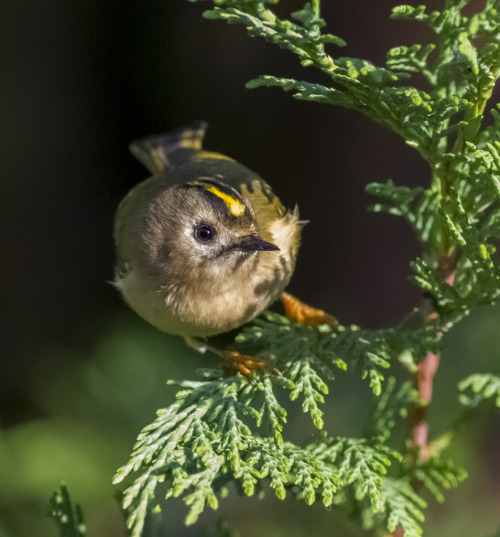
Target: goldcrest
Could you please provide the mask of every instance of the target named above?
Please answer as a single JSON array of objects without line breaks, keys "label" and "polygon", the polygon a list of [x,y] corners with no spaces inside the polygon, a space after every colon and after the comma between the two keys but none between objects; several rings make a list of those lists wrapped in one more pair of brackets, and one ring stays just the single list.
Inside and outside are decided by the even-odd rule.
[{"label": "goldcrest", "polygon": [[152,173],[150,177],[133,188],[120,203],[116,214],[114,231],[117,261],[115,283],[129,306],[144,319],[162,331],[189,339],[215,335],[236,328],[253,319],[280,296],[292,276],[300,240],[301,226],[296,207],[292,212],[285,209],[268,184],[257,174],[225,155],[203,150],[201,145],[208,124],[200,121],[166,134],[145,138],[131,143],[130,151]]}]

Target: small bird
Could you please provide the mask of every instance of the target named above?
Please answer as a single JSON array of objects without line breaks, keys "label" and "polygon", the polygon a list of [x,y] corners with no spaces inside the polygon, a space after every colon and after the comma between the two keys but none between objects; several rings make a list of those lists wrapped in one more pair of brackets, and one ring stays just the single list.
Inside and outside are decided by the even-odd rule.
[{"label": "small bird", "polygon": [[[229,331],[250,321],[282,295],[289,311],[304,311],[299,300],[283,292],[293,273],[303,224],[299,219],[297,206],[291,211],[285,209],[268,184],[258,175],[231,158],[219,153],[204,151],[202,146],[207,124],[201,120],[169,133],[137,140],[130,144],[130,151],[153,175],[132,189],[121,202],[116,213],[114,231],[117,262],[114,282],[129,306],[145,320],[166,333],[183,336],[190,345],[202,352],[208,349],[218,353],[231,362],[230,369],[241,372],[248,377],[251,369],[263,367],[263,361],[231,351],[223,352],[206,345],[204,338]],[[334,319],[320,310],[309,308],[314,323],[319,324]]]}]

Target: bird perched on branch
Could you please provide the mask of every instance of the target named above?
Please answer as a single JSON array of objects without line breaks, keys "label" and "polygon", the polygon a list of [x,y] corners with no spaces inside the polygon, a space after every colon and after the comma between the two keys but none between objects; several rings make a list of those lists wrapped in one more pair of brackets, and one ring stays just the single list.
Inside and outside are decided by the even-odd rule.
[{"label": "bird perched on branch", "polygon": [[303,222],[299,221],[297,206],[292,212],[285,209],[266,181],[233,159],[222,154],[203,150],[202,143],[208,124],[200,121],[166,134],[148,137],[131,143],[130,151],[152,173],[150,177],[133,188],[119,205],[115,220],[116,267],[115,284],[130,307],[144,319],[162,331],[184,337],[190,345],[201,351],[209,349],[223,356],[229,363],[229,369],[249,375],[251,369],[262,367],[262,360],[242,355],[234,351],[220,351],[206,344],[204,338],[232,330],[251,320],[282,295],[289,314],[306,322],[336,324],[335,319],[321,311],[306,306],[290,295],[283,292],[294,270]]}]

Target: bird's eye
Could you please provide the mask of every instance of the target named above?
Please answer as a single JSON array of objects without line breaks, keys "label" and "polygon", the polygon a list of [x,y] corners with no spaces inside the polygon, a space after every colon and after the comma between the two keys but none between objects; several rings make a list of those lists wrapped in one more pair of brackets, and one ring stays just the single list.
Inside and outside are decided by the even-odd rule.
[{"label": "bird's eye", "polygon": [[194,228],[194,236],[199,242],[206,243],[214,239],[215,235],[215,230],[211,226],[207,225],[200,225]]}]

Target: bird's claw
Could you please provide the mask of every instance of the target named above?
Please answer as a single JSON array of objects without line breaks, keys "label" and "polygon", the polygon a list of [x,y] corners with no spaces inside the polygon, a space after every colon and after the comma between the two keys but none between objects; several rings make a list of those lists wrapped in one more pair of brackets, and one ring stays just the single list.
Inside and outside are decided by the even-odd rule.
[{"label": "bird's claw", "polygon": [[314,308],[304,303],[292,295],[291,294],[283,292],[281,298],[285,308],[287,318],[295,321],[301,324],[314,326],[329,325],[334,330],[336,330],[339,324],[337,319],[332,315],[320,309]]},{"label": "bird's claw", "polygon": [[280,376],[281,375],[280,371],[268,361],[263,359],[241,354],[237,351],[231,350],[225,350],[223,353],[223,362],[222,367],[227,375],[233,375],[240,373],[248,379],[246,380],[253,381],[253,371],[262,371],[269,374],[272,370]]}]

